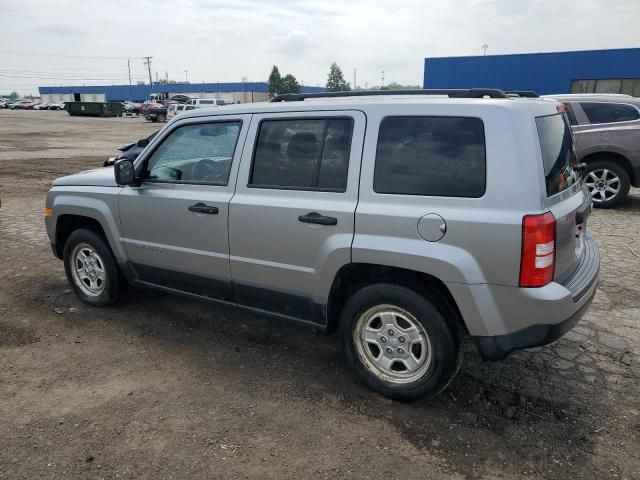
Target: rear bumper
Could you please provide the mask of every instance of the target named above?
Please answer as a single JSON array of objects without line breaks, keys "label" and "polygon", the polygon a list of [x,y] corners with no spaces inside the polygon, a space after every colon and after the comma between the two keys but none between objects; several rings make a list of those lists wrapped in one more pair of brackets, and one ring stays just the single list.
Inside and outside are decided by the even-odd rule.
[{"label": "rear bumper", "polygon": [[542,288],[521,288],[486,284],[474,285],[447,284],[458,306],[467,326],[469,333],[475,342],[482,358],[486,360],[499,360],[505,358],[513,350],[543,345],[556,340],[574,326],[584,314],[592,301],[596,291],[599,273],[600,259],[597,247],[590,234],[585,237],[585,252],[575,272],[562,283],[552,282]]},{"label": "rear bumper", "polygon": [[595,287],[584,304],[575,313],[565,320],[556,324],[539,324],[533,325],[509,334],[493,336],[486,336],[472,337],[475,343],[480,355],[483,360],[488,361],[503,360],[514,350],[534,347],[548,344],[560,338],[577,324],[589,307],[595,295]]}]

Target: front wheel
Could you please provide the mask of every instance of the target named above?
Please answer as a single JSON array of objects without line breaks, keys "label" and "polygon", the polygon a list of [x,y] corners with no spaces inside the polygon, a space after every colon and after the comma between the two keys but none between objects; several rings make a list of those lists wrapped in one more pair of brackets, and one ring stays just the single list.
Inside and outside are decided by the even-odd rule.
[{"label": "front wheel", "polygon": [[609,208],[613,207],[626,197],[630,189],[630,179],[628,174],[624,167],[617,162],[609,160],[597,160],[588,164],[585,174],[585,184],[589,190],[595,207],[604,208]]},{"label": "front wheel", "polygon": [[104,239],[91,230],[79,229],[71,233],[65,244],[63,258],[66,276],[72,288],[79,298],[85,302],[98,306],[110,305],[117,302],[123,285],[123,281],[112,253]]},{"label": "front wheel", "polygon": [[422,397],[433,397],[446,388],[457,372],[461,362],[460,335],[453,319],[446,318],[446,311],[437,300],[400,285],[384,283],[366,286],[354,294],[348,301],[343,310],[340,323],[343,350],[347,361],[359,378],[375,391],[390,398],[401,400],[412,400]]}]

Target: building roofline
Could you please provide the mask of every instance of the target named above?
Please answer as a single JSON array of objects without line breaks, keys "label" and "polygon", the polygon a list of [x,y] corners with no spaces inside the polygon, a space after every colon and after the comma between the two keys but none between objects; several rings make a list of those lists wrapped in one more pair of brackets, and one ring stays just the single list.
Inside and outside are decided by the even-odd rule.
[{"label": "building roofline", "polygon": [[442,56],[434,57],[425,57],[425,61],[431,60],[458,58],[474,58],[497,57],[510,57],[533,56],[537,56],[559,54],[587,54],[607,52],[616,52],[635,51],[640,54],[640,47],[633,47],[631,48],[621,48],[601,49],[581,50],[559,51],[540,52],[520,53],[497,54],[479,55]]}]

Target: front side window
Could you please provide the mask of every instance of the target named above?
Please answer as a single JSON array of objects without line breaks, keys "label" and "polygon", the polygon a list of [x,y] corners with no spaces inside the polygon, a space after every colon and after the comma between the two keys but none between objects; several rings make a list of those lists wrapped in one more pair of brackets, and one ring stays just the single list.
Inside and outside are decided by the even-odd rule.
[{"label": "front side window", "polygon": [[613,123],[637,120],[640,119],[640,111],[632,105],[615,103],[593,102],[581,102],[580,104],[591,124]]},{"label": "front side window", "polygon": [[536,117],[536,122],[542,155],[547,194],[549,197],[570,187],[580,179],[576,166],[576,160],[571,129],[564,117],[560,114]]},{"label": "front side window", "polygon": [[346,191],[348,165],[353,125],[353,120],[349,118],[315,119],[269,120],[261,122],[255,150],[252,170],[249,185],[255,187],[334,191]]},{"label": "front side window", "polygon": [[227,185],[230,169],[241,127],[241,121],[231,121],[188,125],[179,127],[168,136],[152,154],[147,163],[143,177],[148,180],[162,182],[197,183],[216,185]]},{"label": "front side window", "polygon": [[480,197],[485,193],[486,179],[486,162],[484,125],[480,118],[425,116],[399,116],[385,118],[380,125],[375,163],[374,184],[374,192],[379,193],[432,196],[467,197]]}]

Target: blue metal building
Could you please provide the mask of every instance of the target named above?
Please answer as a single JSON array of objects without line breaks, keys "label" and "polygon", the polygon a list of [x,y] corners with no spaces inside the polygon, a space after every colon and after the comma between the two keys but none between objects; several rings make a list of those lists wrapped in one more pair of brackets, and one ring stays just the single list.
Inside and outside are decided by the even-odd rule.
[{"label": "blue metal building", "polygon": [[[217,83],[184,83],[147,85],[114,85],[92,86],[51,86],[39,87],[40,97],[79,95],[83,97],[88,96],[90,101],[91,96],[97,96],[96,101],[123,101],[128,100],[141,102],[147,99],[150,93],[165,92],[172,94],[188,94],[192,96],[216,96],[220,98],[235,99],[243,102],[260,101],[265,99],[268,87],[268,82],[245,82]],[[322,87],[316,87],[304,86],[302,91],[306,93],[327,91]]]},{"label": "blue metal building", "polygon": [[425,58],[424,69],[424,88],[498,88],[506,90],[533,90],[541,94],[564,93],[624,93],[640,97],[640,48],[502,55],[431,58]]}]

